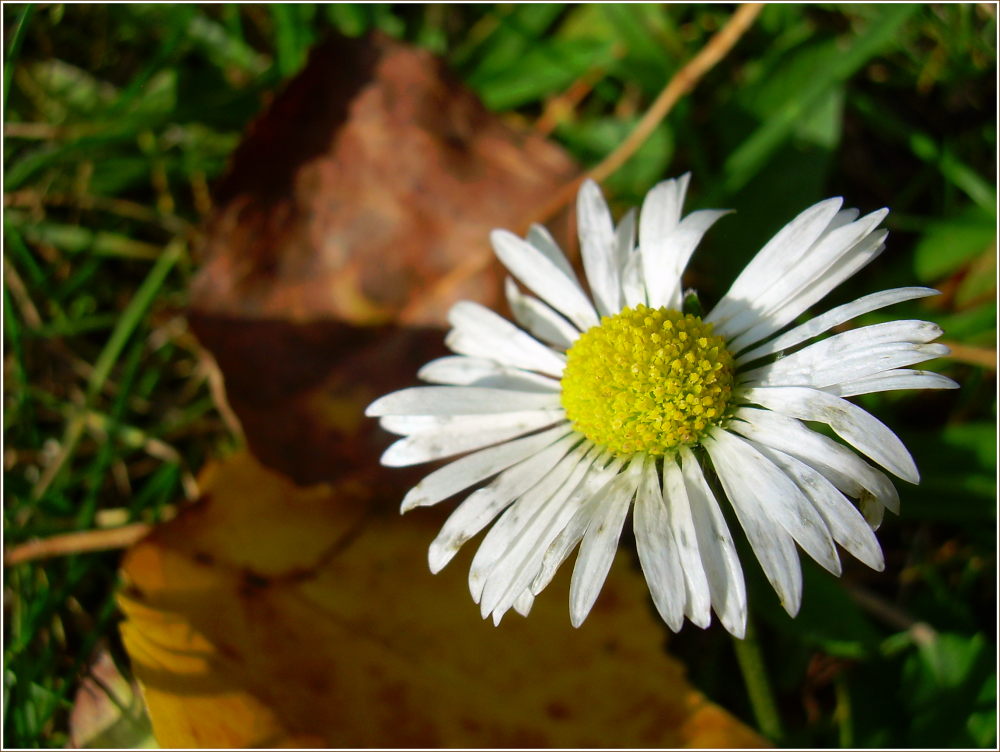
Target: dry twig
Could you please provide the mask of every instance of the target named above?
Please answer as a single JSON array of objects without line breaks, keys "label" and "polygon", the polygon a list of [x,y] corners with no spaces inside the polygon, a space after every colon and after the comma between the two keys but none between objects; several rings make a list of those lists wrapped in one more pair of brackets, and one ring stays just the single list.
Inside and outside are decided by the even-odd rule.
[{"label": "dry twig", "polygon": [[117,549],[127,547],[138,541],[148,533],[152,527],[149,523],[138,522],[111,529],[99,529],[74,532],[31,541],[13,547],[4,551],[4,566],[10,566],[29,561],[73,554]]},{"label": "dry twig", "polygon": [[955,361],[983,367],[995,371],[997,367],[997,352],[995,348],[970,346],[950,341],[942,341],[951,351],[948,357]]}]

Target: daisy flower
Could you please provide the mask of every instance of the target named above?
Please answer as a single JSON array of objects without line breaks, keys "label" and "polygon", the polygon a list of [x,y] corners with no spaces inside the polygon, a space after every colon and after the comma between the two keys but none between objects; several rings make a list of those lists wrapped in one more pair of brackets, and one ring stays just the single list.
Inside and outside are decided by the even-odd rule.
[{"label": "daisy flower", "polygon": [[[630,508],[638,558],[657,610],[675,632],[686,618],[704,629],[714,611],[729,633],[742,637],[748,608],[743,573],[728,520],[737,522],[786,611],[797,614],[803,583],[795,544],[836,576],[842,571],[836,545],[878,571],[884,563],[875,533],[885,509],[898,512],[898,493],[883,470],[914,484],[920,478],[911,456],[893,431],[845,397],[888,390],[958,386],[939,374],[906,368],[946,354],[937,325],[913,319],[866,326],[812,341],[853,318],[891,304],[935,294],[926,287],[907,287],[870,294],[791,327],[802,314],[883,250],[885,208],[862,217],[836,197],[820,202],[795,217],[763,247],[706,317],[686,311],[681,276],[698,242],[725,211],[703,210],[681,216],[689,175],[656,185],[644,200],[637,223],[632,211],[616,225],[596,183],[583,184],[577,202],[579,240],[589,296],[560,248],[543,226],[533,226],[525,239],[500,229],[490,235],[497,256],[510,273],[505,290],[516,324],[474,302],[459,302],[450,310],[447,344],[455,354],[429,362],[417,375],[434,386],[408,388],[382,397],[366,409],[386,430],[402,436],[383,453],[383,465],[404,466],[463,455],[426,476],[404,496],[402,511],[432,505],[469,489],[429,548],[430,569],[439,572],[466,542],[491,525],[472,561],[468,585],[484,616],[497,623],[511,607],[524,615],[565,559],[579,545],[570,587],[570,617],[576,627],[586,618],[606,579]],[[813,429],[812,423],[825,424],[841,441]]]}]

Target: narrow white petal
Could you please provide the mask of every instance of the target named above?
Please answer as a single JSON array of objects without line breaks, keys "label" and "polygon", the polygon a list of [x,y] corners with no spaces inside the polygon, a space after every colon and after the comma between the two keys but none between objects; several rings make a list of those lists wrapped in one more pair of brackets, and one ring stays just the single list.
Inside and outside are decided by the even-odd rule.
[{"label": "narrow white petal", "polygon": [[[887,210],[880,210],[858,220],[826,232],[794,265],[748,302],[758,318],[767,321],[767,327],[774,331],[792,320],[796,314],[788,316],[788,302],[794,301],[808,290],[816,288],[838,264],[841,259],[851,256],[887,214]],[[757,341],[762,337],[757,325],[733,341],[733,348],[739,350],[745,345],[741,340]]]},{"label": "narrow white petal", "polygon": [[626,261],[622,276],[622,292],[625,305],[633,308],[638,304],[648,304],[642,269],[642,254],[634,250]]},{"label": "narrow white petal", "polygon": [[[585,443],[567,454],[533,487],[513,503],[487,533],[473,559],[469,574],[470,589],[475,600],[481,603],[484,618],[497,606],[500,599],[509,588],[511,600],[527,585],[534,573],[529,573],[521,587],[514,587],[517,574],[531,548],[530,542],[545,528],[549,518],[558,511],[560,504],[573,490],[586,469],[580,465],[590,448]],[[567,482],[575,476],[572,486]]]},{"label": "narrow white petal", "polygon": [[642,205],[639,222],[639,251],[641,255],[642,270],[651,307],[659,307],[668,295],[669,291],[678,281],[674,278],[674,267],[670,259],[669,237],[678,225],[690,177],[688,173],[678,178],[661,182],[648,192]]},{"label": "narrow white petal", "polygon": [[[730,210],[701,210],[693,212],[680,221],[664,242],[666,249],[665,268],[660,272],[659,281],[651,286],[650,298],[652,307],[662,305],[675,310],[680,310],[682,302],[681,281],[683,273],[693,252],[705,234],[718,219],[730,213]],[[651,284],[647,278],[647,286]]]},{"label": "narrow white petal", "polygon": [[559,265],[531,245],[509,232],[502,230],[496,230],[491,233],[491,240],[498,258],[515,278],[584,331],[599,323],[599,319],[590,301],[573,278],[566,275]]},{"label": "narrow white petal", "polygon": [[665,459],[663,463],[663,495],[686,586],[686,598],[685,613],[692,622],[702,628],[706,628],[711,622],[711,595],[707,578],[698,547],[698,537],[691,511],[687,490],[681,468],[673,461]]},{"label": "narrow white petal", "polygon": [[890,343],[873,346],[864,350],[857,350],[839,357],[813,363],[803,357],[785,366],[784,361],[794,356],[780,360],[773,364],[739,374],[741,383],[750,386],[809,386],[821,388],[859,380],[898,368],[945,356],[950,352],[947,346],[937,343],[918,345],[907,343]]},{"label": "narrow white petal", "polygon": [[682,472],[689,500],[701,558],[708,582],[713,608],[727,631],[739,638],[744,637],[747,615],[747,602],[745,584],[741,565],[727,524],[712,491],[705,480],[701,467],[689,448],[683,447],[680,452]]},{"label": "narrow white petal", "polygon": [[716,324],[716,332],[730,336],[731,332],[727,322],[750,306],[749,301],[753,301],[783,275],[789,273],[827,228],[838,212],[842,204],[842,198],[831,198],[814,205],[801,213],[784,227],[759,251],[734,282],[729,290],[705,320]]},{"label": "narrow white petal", "polygon": [[616,553],[624,521],[637,488],[641,471],[641,463],[634,461],[614,479],[583,537],[571,580],[570,591],[570,616],[573,627],[579,627],[591,610],[605,581]]},{"label": "narrow white petal", "polygon": [[727,333],[730,337],[738,331],[743,333],[731,343],[735,350],[740,350],[772,335],[826,296],[830,291],[855,274],[879,255],[885,248],[884,241],[889,232],[883,230],[879,230],[863,240],[837,260],[823,275],[811,284],[802,287],[798,293],[784,301],[778,309],[764,316],[757,315],[751,324]]},{"label": "narrow white petal", "polygon": [[568,278],[579,287],[579,281],[573,268],[558,244],[544,225],[532,224],[526,236],[526,241],[547,258]]},{"label": "narrow white petal", "polygon": [[606,457],[596,463],[595,467],[600,465],[602,461],[608,462],[603,467],[599,467],[585,477],[581,487],[574,495],[578,505],[573,515],[547,549],[542,559],[541,567],[531,584],[532,591],[536,596],[550,583],[556,572],[585,533],[598,509],[606,501],[606,492],[620,471],[624,461],[616,458],[608,461]]},{"label": "narrow white petal", "polygon": [[572,447],[579,440],[573,433],[504,471],[487,486],[476,491],[461,503],[450,516],[429,548],[428,558],[431,571],[435,573],[441,570],[453,557],[464,543],[477,534],[518,497],[537,484]]},{"label": "narrow white petal", "polygon": [[567,350],[580,335],[579,330],[568,321],[541,301],[532,296],[522,294],[513,280],[508,277],[505,283],[506,296],[512,312],[519,324],[536,337],[563,350]]},{"label": "narrow white petal", "polygon": [[813,360],[814,352],[785,366],[782,359],[775,363],[741,374],[741,383],[750,386],[811,386],[819,388],[844,384],[876,376],[892,370],[946,356],[950,353],[949,347],[940,343],[917,345],[906,343],[887,343],[853,351],[827,360]]},{"label": "narrow white petal", "polygon": [[909,287],[887,290],[871,294],[835,308],[811,319],[768,342],[739,355],[736,359],[738,366],[756,359],[782,351],[821,334],[832,328],[861,315],[899,302],[939,294],[935,289],[921,287]]},{"label": "narrow white petal", "polygon": [[639,222],[639,245],[651,248],[674,229],[679,222],[691,174],[686,173],[680,177],[663,181],[654,186],[647,194],[642,205]]},{"label": "narrow white petal", "polygon": [[827,437],[812,430],[794,418],[768,410],[743,407],[735,412],[736,420],[729,422],[728,429],[796,457],[820,472],[842,491],[860,500],[864,495],[869,494],[895,513],[899,512],[899,498],[894,486],[887,476],[869,465],[848,448]]},{"label": "narrow white petal", "polygon": [[920,347],[941,335],[940,327],[930,322],[918,321],[893,321],[847,331],[824,339],[776,361],[742,373],[741,380],[748,383],[783,385],[804,385],[825,386],[874,374],[896,366],[885,367],[885,363],[893,363],[919,357],[927,359],[943,352],[941,344],[929,349]]},{"label": "narrow white petal", "polygon": [[537,371],[557,377],[561,377],[565,363],[565,357],[535,339],[512,323],[480,304],[468,301],[461,301],[453,306],[449,312],[448,317],[454,328],[447,336],[445,342],[456,353],[492,359],[506,365]]},{"label": "narrow white petal", "polygon": [[671,530],[654,459],[646,457],[643,472],[638,488],[633,517],[633,527],[639,561],[657,611],[672,630],[678,632],[683,625],[686,596],[685,585],[680,562]]},{"label": "narrow white petal", "polygon": [[[526,588],[518,597],[514,602],[513,607],[517,613],[524,617],[528,617],[534,601],[534,596],[529,589]],[[498,623],[499,619],[497,618],[495,623]]]},{"label": "narrow white petal", "polygon": [[896,369],[851,381],[824,387],[825,391],[840,397],[846,397],[876,392],[910,389],[952,389],[959,388],[959,384],[949,378],[937,373],[928,371],[904,369]]},{"label": "narrow white petal", "polygon": [[617,266],[622,274],[629,259],[635,250],[636,246],[636,210],[630,208],[622,218],[615,230],[615,255]]},{"label": "narrow white petal", "polygon": [[569,423],[564,423],[546,431],[484,449],[456,460],[427,475],[406,494],[401,505],[401,513],[417,507],[433,505],[500,472],[517,463],[534,455],[570,433]]},{"label": "narrow white petal", "polygon": [[561,388],[558,380],[530,371],[503,365],[489,359],[462,355],[453,355],[439,358],[428,362],[418,372],[418,378],[431,383],[446,385],[477,386],[508,389],[522,391],[558,392]]},{"label": "narrow white petal", "polygon": [[415,434],[451,430],[458,434],[470,434],[480,430],[487,431],[506,428],[524,419],[542,419],[558,413],[558,409],[537,411],[524,411],[483,415],[463,415],[455,416],[433,415],[390,415],[379,418],[380,426],[390,432],[403,436]]},{"label": "narrow white petal", "polygon": [[369,405],[365,412],[368,417],[378,417],[390,415],[480,415],[518,411],[556,409],[562,406],[557,393],[540,393],[481,387],[451,386],[409,387],[381,397]]},{"label": "narrow white petal", "polygon": [[773,509],[766,504],[766,496],[776,490],[768,486],[760,486],[759,466],[751,454],[734,449],[725,430],[713,429],[709,439],[704,443],[723,487],[732,504],[738,519],[765,574],[777,593],[782,605],[792,617],[797,613],[801,602],[802,584],[801,570],[792,536],[775,520]]},{"label": "narrow white petal", "polygon": [[577,201],[577,217],[582,259],[588,282],[599,313],[603,315],[613,315],[621,309],[620,294],[619,268],[616,258],[616,242],[614,226],[610,211],[598,185],[592,180],[585,180],[579,191]]},{"label": "narrow white petal", "polygon": [[748,389],[743,393],[746,399],[775,411],[803,420],[826,423],[842,438],[861,452],[897,476],[912,483],[919,483],[919,474],[912,458],[899,438],[885,425],[863,409],[845,400],[819,390],[806,387],[763,387]]},{"label": "narrow white petal", "polygon": [[878,540],[858,509],[820,473],[792,456],[761,444],[753,445],[790,477],[814,505],[828,525],[833,538],[856,558],[877,571],[884,570],[884,560]]},{"label": "narrow white petal", "polygon": [[520,499],[506,514],[513,515],[520,510],[515,507],[524,506],[523,522],[508,535],[506,549],[494,563],[485,583],[480,603],[483,614],[505,612],[511,608],[519,594],[529,587],[540,568],[542,559],[547,548],[573,515],[578,507],[571,497],[578,489],[582,480],[589,471],[597,452],[592,448],[585,455],[579,452],[571,453],[563,462],[576,462],[568,476],[557,490],[544,498],[533,490]]},{"label": "narrow white petal", "polygon": [[758,450],[751,442],[725,431],[719,431],[712,435],[714,441],[726,445],[729,453],[742,455],[741,462],[745,465],[753,465],[753,473],[744,480],[756,488],[763,506],[768,509],[772,520],[780,524],[811,557],[830,572],[838,576],[841,572],[841,566],[835,545],[826,522],[788,474]]}]

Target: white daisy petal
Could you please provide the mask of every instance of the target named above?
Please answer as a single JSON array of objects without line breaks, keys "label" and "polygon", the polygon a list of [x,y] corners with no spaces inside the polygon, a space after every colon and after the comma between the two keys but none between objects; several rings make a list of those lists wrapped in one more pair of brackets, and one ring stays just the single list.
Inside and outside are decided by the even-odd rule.
[{"label": "white daisy petal", "polygon": [[508,389],[519,391],[528,391],[557,392],[561,389],[559,381],[541,374],[500,364],[490,359],[459,355],[441,357],[425,364],[418,372],[417,377],[427,382],[445,385],[478,386]]},{"label": "white daisy petal", "polygon": [[856,221],[827,231],[799,261],[754,298],[750,304],[756,323],[732,341],[732,348],[738,351],[750,342],[756,341],[779,329],[799,314],[797,299],[803,294],[812,295],[822,281],[835,269],[841,259],[849,257],[862,247],[862,243],[882,220],[888,211],[881,210]]},{"label": "white daisy petal", "polygon": [[659,307],[666,304],[672,290],[679,285],[679,272],[676,266],[671,238],[679,223],[690,174],[686,174],[680,178],[661,182],[648,193],[642,205],[639,224],[639,247],[641,255],[642,269],[649,302],[652,307]]},{"label": "white daisy petal", "polygon": [[582,259],[588,282],[599,313],[603,315],[613,315],[621,309],[620,296],[619,268],[616,257],[616,240],[613,222],[610,211],[598,185],[592,180],[587,179],[581,186],[577,199],[577,217]]},{"label": "white daisy petal", "polygon": [[808,340],[858,316],[903,301],[939,294],[935,289],[921,287],[908,287],[884,291],[865,296],[854,301],[837,307],[804,323],[769,341],[740,355],[735,360],[739,366],[765,356],[775,354]]},{"label": "white daisy petal", "polygon": [[558,419],[562,417],[557,409],[551,410],[513,412],[484,415],[459,415],[453,416],[431,415],[390,415],[379,418],[380,426],[389,432],[403,436],[452,429],[459,433],[472,433],[479,429],[488,430],[512,425],[522,419],[540,419],[553,415]]},{"label": "white daisy petal", "polygon": [[[522,616],[526,618],[529,614],[534,601],[534,596],[527,587],[518,597],[515,601],[513,605],[514,610]],[[499,624],[499,617],[495,617],[495,624]]]},{"label": "white daisy petal", "polygon": [[641,207],[639,223],[639,246],[649,248],[651,254],[658,243],[673,231],[680,220],[684,201],[691,175],[686,173],[678,178],[665,180],[654,186],[646,196]]},{"label": "white daisy petal", "polygon": [[759,387],[746,390],[743,395],[748,400],[773,410],[799,419],[826,423],[842,438],[861,452],[897,476],[912,483],[919,483],[919,474],[911,456],[897,436],[887,427],[873,416],[861,408],[840,398],[819,390],[806,387]]},{"label": "white daisy petal", "polygon": [[742,373],[740,377],[743,382],[758,385],[805,385],[821,387],[866,377],[882,371],[947,354],[947,348],[942,345],[925,345],[942,334],[937,324],[921,321],[894,321],[860,328],[837,334],[815,343],[774,362]]},{"label": "white daisy petal", "polygon": [[827,523],[834,539],[856,558],[875,570],[882,571],[884,567],[883,555],[876,537],[862,515],[833,484],[817,471],[792,456],[761,444],[753,444],[756,448],[795,481],[800,490],[807,496]]},{"label": "white daisy petal", "polygon": [[758,319],[750,329],[745,331],[731,343],[733,348],[738,351],[772,335],[820,300],[844,281],[852,276],[878,256],[885,248],[884,240],[888,233],[884,230],[879,230],[863,240],[840,258],[818,279],[811,285],[806,286],[795,296],[786,300],[778,310],[764,317]]},{"label": "white daisy petal", "polygon": [[681,283],[682,275],[693,252],[705,234],[717,220],[731,212],[727,210],[700,210],[687,215],[674,229],[664,242],[668,256],[667,273],[664,277],[665,287],[662,301],[650,305],[662,305],[675,310],[680,310],[682,302],[682,288]]},{"label": "white daisy petal", "polygon": [[544,225],[532,224],[525,239],[532,246],[547,258],[568,278],[579,288],[580,284],[575,271],[558,244]]},{"label": "white daisy petal", "polygon": [[570,433],[569,423],[564,423],[549,430],[486,448],[456,460],[427,475],[406,494],[401,505],[401,513],[420,506],[430,506],[474,485],[539,452]]},{"label": "white daisy petal", "polygon": [[579,440],[575,435],[571,434],[504,471],[487,486],[474,492],[458,506],[445,523],[435,540],[431,543],[428,556],[431,571],[435,573],[443,568],[465,542],[477,534],[516,499],[540,481],[552,468]]},{"label": "white daisy petal", "polygon": [[563,350],[567,350],[580,335],[579,330],[569,322],[538,299],[521,293],[512,279],[508,277],[505,282],[505,293],[512,312],[516,320],[536,337]]},{"label": "white daisy petal", "polygon": [[841,572],[841,564],[827,524],[791,478],[765,456],[750,442],[722,430],[716,430],[712,436],[712,440],[725,445],[729,453],[742,455],[743,464],[753,464],[754,470],[744,482],[756,488],[761,502],[770,512],[773,520],[783,527],[812,558],[832,573],[839,576]]},{"label": "white daisy petal", "polygon": [[410,387],[381,397],[367,407],[365,413],[368,417],[379,417],[391,415],[482,415],[517,411],[556,409],[562,406],[558,394],[521,391],[494,388],[465,386],[431,386],[427,387]]},{"label": "white daisy petal", "polygon": [[590,447],[582,444],[562,458],[539,482],[511,505],[487,533],[475,555],[469,572],[469,583],[474,599],[481,604],[482,614],[484,618],[497,607],[504,594],[510,593],[509,608],[514,599],[533,577],[534,572],[528,572],[519,586],[516,579],[524,567],[524,556],[532,538],[543,533],[550,518],[558,512],[562,502],[572,493],[590,463],[582,462]]},{"label": "white daisy petal", "polygon": [[563,462],[577,462],[559,489],[542,500],[532,490],[505,514],[512,515],[518,512],[517,506],[524,505],[525,522],[510,533],[505,552],[495,562],[486,582],[481,599],[481,609],[484,614],[499,612],[503,613],[513,606],[518,595],[528,588],[539,570],[544,552],[576,511],[577,505],[570,499],[593,464],[596,452],[593,448],[585,454],[570,454]]},{"label": "white daisy petal", "polygon": [[843,492],[860,500],[865,494],[870,495],[895,513],[899,512],[899,501],[897,492],[888,477],[868,464],[846,447],[829,438],[810,429],[794,418],[767,410],[752,408],[740,408],[735,413],[736,420],[730,422],[728,429],[796,457],[820,472]]},{"label": "white daisy petal", "polygon": [[728,336],[739,333],[732,330],[728,322],[738,314],[752,307],[752,303],[778,279],[791,271],[827,228],[838,212],[843,202],[843,198],[831,198],[806,209],[784,227],[764,246],[744,269],[718,304],[709,314],[705,320],[716,324],[716,332]]},{"label": "white daisy petal", "polygon": [[853,352],[837,360],[814,360],[812,353],[785,366],[782,360],[768,366],[741,374],[742,383],[751,386],[771,387],[790,386],[807,386],[821,388],[854,381],[898,368],[945,356],[951,351],[944,345],[936,343],[922,345],[913,345],[909,343],[888,343]]},{"label": "white daisy petal", "polygon": [[633,517],[633,527],[639,561],[657,611],[672,630],[678,632],[683,624],[686,599],[684,578],[667,515],[655,462],[652,458],[646,457],[637,493]]},{"label": "white daisy petal", "polygon": [[550,583],[556,572],[583,536],[598,508],[606,500],[608,490],[622,467],[623,460],[615,458],[603,467],[592,472],[587,475],[574,497],[579,500],[575,512],[566,525],[555,538],[543,555],[541,567],[531,584],[532,591],[536,596]]},{"label": "white daisy petal", "polygon": [[711,596],[708,582],[698,547],[698,539],[682,471],[675,461],[664,458],[663,464],[663,496],[685,582],[686,594],[685,615],[696,625],[705,629],[711,621]]},{"label": "white daisy petal", "polygon": [[561,377],[565,363],[565,356],[552,350],[513,324],[484,306],[466,300],[453,305],[447,317],[454,328],[447,336],[445,342],[455,352],[467,355],[489,358],[506,365],[537,371],[557,377]]},{"label": "white daisy petal", "polygon": [[896,369],[851,381],[824,387],[823,390],[840,397],[846,397],[869,393],[910,389],[952,389],[959,388],[959,384],[949,378],[934,372],[906,369]]},{"label": "white daisy petal", "polygon": [[797,613],[801,603],[802,581],[801,570],[793,540],[781,525],[775,524],[774,516],[761,497],[771,493],[782,493],[769,487],[762,488],[754,484],[750,479],[760,475],[757,471],[759,466],[755,457],[736,448],[724,438],[732,438],[723,430],[714,428],[709,439],[704,443],[726,494],[732,503],[734,511],[767,578],[774,588],[783,607],[792,617]]},{"label": "white daisy petal", "polygon": [[615,260],[620,273],[623,274],[627,264],[636,247],[636,210],[630,208],[622,218],[615,230]]},{"label": "white daisy petal", "polygon": [[600,322],[592,305],[573,277],[566,275],[559,265],[518,237],[506,231],[496,230],[490,236],[496,255],[513,276],[556,310],[575,324],[582,332]]},{"label": "white daisy petal", "polygon": [[683,475],[698,541],[698,547],[708,582],[713,608],[725,628],[736,637],[742,638],[745,632],[747,612],[746,591],[742,568],[726,521],[697,461],[690,449],[683,446],[679,453]]},{"label": "white daisy petal", "polygon": [[622,276],[622,293],[625,305],[632,308],[639,304],[647,304],[646,290],[642,275],[642,254],[634,250],[626,261]]},{"label": "white daisy petal", "polygon": [[579,627],[593,606],[608,574],[615,555],[624,521],[637,488],[641,471],[641,462],[633,461],[621,474],[617,475],[608,488],[607,494],[583,536],[570,584],[570,616],[573,627]]}]

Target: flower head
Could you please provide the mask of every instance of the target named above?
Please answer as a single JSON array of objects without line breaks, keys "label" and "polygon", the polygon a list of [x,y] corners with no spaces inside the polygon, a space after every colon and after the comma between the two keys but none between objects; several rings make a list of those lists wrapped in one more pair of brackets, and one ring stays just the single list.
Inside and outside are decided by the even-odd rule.
[{"label": "flower head", "polygon": [[[677,631],[685,618],[705,628],[713,610],[728,631],[742,637],[747,617],[743,573],[720,497],[738,523],[785,609],[794,616],[799,607],[803,582],[795,544],[833,574],[841,573],[837,545],[876,570],[884,566],[875,533],[885,509],[898,512],[898,494],[880,467],[905,480],[918,482],[916,466],[902,443],[885,425],[844,397],[895,389],[955,387],[954,382],[938,374],[905,368],[947,353],[934,323],[899,321],[867,326],[811,341],[860,314],[936,292],[916,286],[873,293],[790,328],[800,315],[880,253],[887,231],[877,229],[887,210],[861,216],[836,198],[817,203],[797,216],[764,246],[713,309],[703,318],[683,310],[681,275],[695,247],[723,211],[681,212],[689,175],[657,185],[644,200],[637,233],[633,212],[616,225],[596,183],[582,186],[577,207],[581,253],[590,295],[547,230],[535,225],[524,239],[498,229],[491,237],[497,256],[526,292],[509,277],[505,290],[517,326],[481,305],[463,301],[452,308],[447,345],[457,354],[427,363],[418,376],[436,386],[407,388],[376,400],[366,411],[402,437],[383,454],[383,464],[401,466],[464,455],[426,476],[404,497],[403,511],[437,502],[476,487],[456,508],[429,549],[430,568],[439,572],[464,543],[492,524],[472,562],[468,581],[473,597],[496,624],[511,607],[524,614],[574,548],[580,545],[571,581],[570,616],[576,626],[587,616],[607,576],[630,508],[638,557],[658,612]],[[842,442],[815,431],[806,422],[826,423]]]}]

